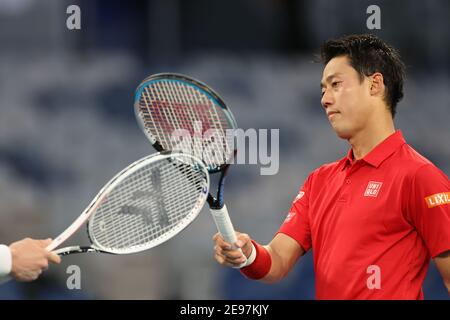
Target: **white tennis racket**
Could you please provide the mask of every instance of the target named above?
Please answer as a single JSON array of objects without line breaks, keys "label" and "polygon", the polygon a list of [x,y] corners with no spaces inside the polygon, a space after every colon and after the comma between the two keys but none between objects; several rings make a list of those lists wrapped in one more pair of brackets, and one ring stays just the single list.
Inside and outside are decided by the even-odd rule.
[{"label": "white tennis racket", "polygon": [[[198,215],[205,203],[209,188],[209,173],[201,160],[189,155],[176,153],[158,153],[143,158],[126,167],[106,184],[81,215],[46,248],[62,256],[76,253],[97,252],[115,254],[131,254],[152,248],[172,238],[190,224]],[[87,229],[90,245],[86,246],[70,246],[55,250],[75,233],[87,221]]]},{"label": "white tennis racket", "polygon": [[144,133],[157,151],[180,151],[180,142],[174,136],[174,132],[183,130],[192,137],[201,134],[201,141],[191,140],[187,151],[204,161],[210,173],[220,173],[216,198],[209,192],[207,200],[217,228],[224,240],[234,246],[237,238],[225,204],[223,198],[224,181],[231,162],[236,152],[236,146],[234,134],[237,124],[231,112],[219,95],[204,83],[184,75],[169,73],[153,75],[143,80],[137,88],[135,94],[134,107],[137,120]]}]

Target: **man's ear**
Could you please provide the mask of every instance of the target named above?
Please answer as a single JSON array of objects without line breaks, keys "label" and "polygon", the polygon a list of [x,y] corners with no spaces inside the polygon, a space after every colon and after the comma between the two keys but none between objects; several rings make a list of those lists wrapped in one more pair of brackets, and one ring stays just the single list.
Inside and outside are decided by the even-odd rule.
[{"label": "man's ear", "polygon": [[370,94],[374,96],[380,95],[384,95],[385,88],[383,75],[381,73],[377,72],[370,76]]}]

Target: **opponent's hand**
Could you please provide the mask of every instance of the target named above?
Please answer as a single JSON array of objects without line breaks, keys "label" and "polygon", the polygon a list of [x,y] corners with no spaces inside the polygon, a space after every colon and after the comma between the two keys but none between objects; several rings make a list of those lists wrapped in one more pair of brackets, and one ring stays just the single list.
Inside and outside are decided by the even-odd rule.
[{"label": "opponent's hand", "polygon": [[49,263],[59,264],[61,262],[61,258],[57,255],[46,250],[46,248],[52,241],[51,239],[41,240],[36,240],[28,238],[12,243],[9,247],[12,255],[12,267],[10,275],[18,281],[29,281],[36,280],[44,270],[48,269]]}]

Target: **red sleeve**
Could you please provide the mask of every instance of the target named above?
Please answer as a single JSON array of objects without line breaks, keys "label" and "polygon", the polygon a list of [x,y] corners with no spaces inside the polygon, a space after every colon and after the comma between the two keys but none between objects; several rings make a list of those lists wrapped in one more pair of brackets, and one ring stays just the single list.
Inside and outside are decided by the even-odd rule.
[{"label": "red sleeve", "polygon": [[305,252],[309,250],[312,245],[309,218],[309,201],[310,195],[312,174],[311,174],[300,189],[299,192],[294,201],[284,222],[281,226],[278,232],[285,234],[297,241],[303,248]]},{"label": "red sleeve", "polygon": [[428,164],[419,168],[412,180],[410,192],[408,213],[410,220],[424,241],[429,251],[432,258],[450,249],[450,181],[446,175],[432,164]]}]

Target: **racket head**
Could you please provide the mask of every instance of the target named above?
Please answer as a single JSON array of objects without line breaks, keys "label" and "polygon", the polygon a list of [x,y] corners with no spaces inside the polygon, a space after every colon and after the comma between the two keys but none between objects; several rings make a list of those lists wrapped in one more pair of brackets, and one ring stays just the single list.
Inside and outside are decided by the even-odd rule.
[{"label": "racket head", "polygon": [[95,251],[116,254],[130,254],[146,250],[156,246],[170,239],[187,227],[198,215],[205,203],[209,189],[209,174],[202,161],[190,155],[175,153],[158,153],[143,158],[135,162],[123,170],[108,182],[88,208],[92,212],[87,223],[88,236]]},{"label": "racket head", "polygon": [[[179,150],[180,146],[184,152],[182,143],[174,138],[174,130],[182,130],[195,140],[189,146],[190,152],[205,162],[210,173],[219,172],[229,165],[236,152],[236,144],[234,132],[237,128],[237,124],[233,115],[221,97],[211,88],[205,84],[195,79],[185,75],[173,73],[161,73],[150,76],[143,80],[137,88],[135,93],[134,104],[135,115],[140,127],[157,151],[168,151]],[[195,139],[199,139],[200,134],[201,143],[197,143]]]}]

